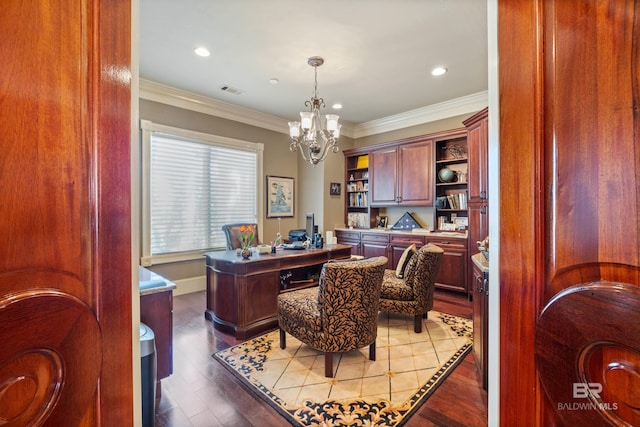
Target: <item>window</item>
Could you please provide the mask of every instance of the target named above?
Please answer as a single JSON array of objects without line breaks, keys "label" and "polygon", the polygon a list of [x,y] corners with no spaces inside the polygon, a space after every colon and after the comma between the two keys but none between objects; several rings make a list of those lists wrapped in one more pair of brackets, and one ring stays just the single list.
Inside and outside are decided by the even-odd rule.
[{"label": "window", "polygon": [[203,251],[226,248],[226,240],[221,228],[223,224],[233,222],[258,222],[261,196],[259,178],[262,174],[262,144],[247,142],[160,125],[142,120],[143,162],[143,265],[201,257]]}]

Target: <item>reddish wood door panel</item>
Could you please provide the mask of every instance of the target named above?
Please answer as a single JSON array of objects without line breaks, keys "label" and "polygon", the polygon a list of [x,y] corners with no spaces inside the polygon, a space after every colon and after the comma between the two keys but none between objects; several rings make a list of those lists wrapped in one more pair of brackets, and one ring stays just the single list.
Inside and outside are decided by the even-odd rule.
[{"label": "reddish wood door panel", "polygon": [[468,204],[485,202],[488,198],[488,143],[487,139],[488,127],[488,123],[487,119],[488,109],[485,109],[464,122],[468,129],[467,141],[468,159]]},{"label": "reddish wood door panel", "polygon": [[400,167],[399,182],[399,186],[400,204],[409,206],[413,205],[420,206],[429,206],[433,205],[434,181],[434,162],[433,155],[434,150],[432,139],[421,143],[406,144],[399,146],[399,163]]},{"label": "reddish wood door panel", "polygon": [[[0,419],[10,417],[9,425],[77,425],[81,426],[130,425],[133,421],[132,371],[130,153],[130,2],[125,0],[103,2],[99,0],[71,1],[54,2],[3,2],[0,15],[2,66],[0,70],[0,142],[0,182],[4,183],[0,198],[0,299]],[[32,375],[33,381],[15,381],[17,369]],[[40,393],[46,385],[59,394],[53,397]],[[20,326],[16,324],[14,308],[20,300]],[[55,409],[46,406],[55,401]],[[13,385],[7,388],[4,378]]]},{"label": "reddish wood door panel", "polygon": [[370,204],[379,206],[394,205],[397,203],[397,160],[398,154],[397,147],[393,147],[371,152],[369,156],[370,171],[369,180],[371,197]]},{"label": "reddish wood door panel", "polygon": [[[499,1],[500,181],[500,290],[501,342],[500,421],[502,425],[516,425],[524,419],[533,425],[563,425],[563,416],[553,396],[542,393],[533,356],[536,323],[543,307],[565,289],[591,281],[610,281],[640,287],[640,155],[640,122],[636,108],[640,100],[640,44],[640,5],[633,1],[603,0],[581,3],[543,0]],[[625,402],[636,402],[637,396],[620,381],[614,381],[602,392]],[[593,372],[604,370],[611,351],[594,352],[589,367]],[[628,348],[625,356],[632,367],[640,365],[640,354]],[[606,322],[617,301],[612,301],[610,306],[597,308],[599,318]],[[571,388],[573,382],[558,370],[554,380]],[[593,424],[603,422],[596,411],[591,411]],[[571,336],[559,324],[557,334]],[[592,325],[586,325],[581,334],[590,333]],[[620,324],[616,327],[624,331],[630,325]],[[625,289],[613,298],[624,298]]]}]

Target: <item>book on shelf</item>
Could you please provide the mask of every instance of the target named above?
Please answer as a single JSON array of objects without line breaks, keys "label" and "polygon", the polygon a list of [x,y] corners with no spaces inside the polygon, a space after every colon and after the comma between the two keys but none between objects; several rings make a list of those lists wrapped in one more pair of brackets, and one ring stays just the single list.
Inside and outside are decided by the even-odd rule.
[{"label": "book on shelf", "polygon": [[349,198],[349,207],[367,207],[368,205],[368,194],[365,192],[357,192],[353,193],[350,193]]},{"label": "book on shelf", "polygon": [[460,210],[467,210],[467,196],[465,191],[460,193],[456,193],[447,195],[447,201],[449,209]]},{"label": "book on shelf", "polygon": [[352,226],[358,228],[369,228],[370,224],[369,222],[369,218],[368,214],[364,213],[348,213],[348,226]]},{"label": "book on shelf", "polygon": [[368,168],[368,155],[361,155],[363,156],[358,156],[357,161],[356,167],[359,168]]}]

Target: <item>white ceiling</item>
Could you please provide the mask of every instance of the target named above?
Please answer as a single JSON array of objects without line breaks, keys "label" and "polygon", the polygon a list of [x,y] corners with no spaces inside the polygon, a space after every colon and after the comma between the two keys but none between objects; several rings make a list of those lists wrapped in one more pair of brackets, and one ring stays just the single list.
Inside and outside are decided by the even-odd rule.
[{"label": "white ceiling", "polygon": [[[333,112],[330,107],[337,101],[345,106],[338,113],[342,121],[358,124],[376,120],[487,90],[487,24],[486,1],[482,0],[207,0],[140,0],[140,77],[152,81],[289,120],[299,119],[299,112],[308,110],[303,103],[313,95],[314,69],[306,63],[308,57],[318,55],[325,59],[324,65],[318,68],[318,92],[327,105],[323,113]],[[443,77],[433,77],[430,72],[435,66],[445,66],[449,71]],[[192,50],[199,46],[206,47],[212,54],[207,58],[197,57]],[[224,84],[244,92],[238,96],[219,89]],[[280,79],[278,85],[269,84],[272,78]]]}]

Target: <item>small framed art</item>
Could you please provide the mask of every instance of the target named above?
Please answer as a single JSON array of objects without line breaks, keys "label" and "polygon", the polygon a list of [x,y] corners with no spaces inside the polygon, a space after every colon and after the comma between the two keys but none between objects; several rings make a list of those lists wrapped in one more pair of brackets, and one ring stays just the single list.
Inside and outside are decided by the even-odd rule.
[{"label": "small framed art", "polygon": [[273,218],[294,217],[294,208],[295,204],[294,193],[294,178],[274,176],[266,175],[267,218]]}]

